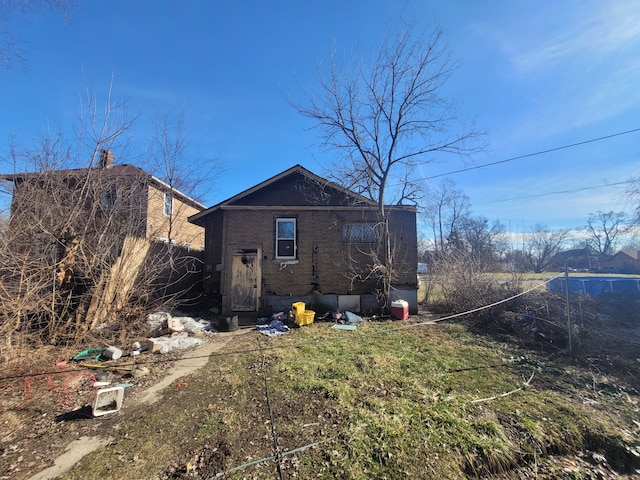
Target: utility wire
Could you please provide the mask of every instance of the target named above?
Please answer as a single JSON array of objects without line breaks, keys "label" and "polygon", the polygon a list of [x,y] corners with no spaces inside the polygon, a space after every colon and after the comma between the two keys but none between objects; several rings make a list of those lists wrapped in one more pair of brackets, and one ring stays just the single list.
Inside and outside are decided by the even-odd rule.
[{"label": "utility wire", "polygon": [[583,141],[531,153],[517,156],[502,160],[479,165],[431,176],[425,177],[422,180],[429,180],[441,177],[469,171],[510,162],[522,159],[562,150],[600,141],[640,131],[640,127],[635,129],[629,130],[608,135]]},{"label": "utility wire", "polygon": [[635,183],[637,180],[627,180],[625,181],[616,182],[610,183],[606,183],[599,185],[595,185],[566,190],[549,192],[517,197],[512,197],[507,199],[503,199],[480,203],[480,205],[495,203],[506,202],[510,201],[541,197],[560,194],[576,193],[577,192],[595,189],[628,184]]}]

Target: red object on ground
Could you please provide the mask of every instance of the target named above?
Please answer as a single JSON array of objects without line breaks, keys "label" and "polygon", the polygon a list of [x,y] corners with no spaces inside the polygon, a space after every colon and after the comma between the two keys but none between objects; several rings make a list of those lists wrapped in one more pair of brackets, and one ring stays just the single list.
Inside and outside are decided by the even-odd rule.
[{"label": "red object on ground", "polygon": [[402,300],[392,301],[391,308],[391,313],[392,317],[398,320],[408,320],[408,302]]}]

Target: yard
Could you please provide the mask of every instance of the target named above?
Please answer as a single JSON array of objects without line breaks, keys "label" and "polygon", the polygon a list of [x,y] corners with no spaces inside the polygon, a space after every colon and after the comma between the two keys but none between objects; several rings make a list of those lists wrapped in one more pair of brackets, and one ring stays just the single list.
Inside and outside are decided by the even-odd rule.
[{"label": "yard", "polygon": [[[639,362],[617,354],[580,358],[523,347],[520,342],[473,332],[463,324],[430,323],[431,316],[413,316],[409,322],[368,321],[353,331],[334,330],[331,323],[318,322],[272,338],[248,331],[234,337],[199,370],[173,381],[153,408],[125,403],[119,412],[94,419],[65,413],[54,396],[0,411],[0,420],[8,432],[1,441],[0,478],[25,478],[50,465],[70,441],[81,437],[109,437],[108,441],[59,478],[69,479],[139,478],[158,479],[193,478],[448,478],[634,478],[640,467]],[[158,380],[173,360],[158,356],[145,359]],[[131,389],[130,399],[140,395],[152,380]],[[197,358],[198,348],[185,354]]]}]

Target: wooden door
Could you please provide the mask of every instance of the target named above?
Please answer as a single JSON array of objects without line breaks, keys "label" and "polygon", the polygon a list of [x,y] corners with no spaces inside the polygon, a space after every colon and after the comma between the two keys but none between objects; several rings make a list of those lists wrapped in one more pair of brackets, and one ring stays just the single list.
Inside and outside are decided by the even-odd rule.
[{"label": "wooden door", "polygon": [[258,281],[260,274],[258,262],[258,257],[256,252],[235,252],[232,256],[231,274],[232,278],[231,283],[231,311],[256,311],[258,304]]}]

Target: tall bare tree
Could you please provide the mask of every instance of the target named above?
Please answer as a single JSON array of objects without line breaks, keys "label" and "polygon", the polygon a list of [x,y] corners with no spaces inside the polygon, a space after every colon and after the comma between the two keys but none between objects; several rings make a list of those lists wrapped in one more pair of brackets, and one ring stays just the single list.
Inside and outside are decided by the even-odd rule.
[{"label": "tall bare tree", "polygon": [[626,197],[628,204],[631,209],[631,214],[630,223],[636,227],[640,226],[640,176],[630,178],[628,182],[628,186],[626,190]]},{"label": "tall bare tree", "polygon": [[469,197],[456,186],[455,182],[447,179],[441,182],[435,187],[429,190],[429,194],[424,203],[424,218],[430,229],[432,234],[434,248],[435,252],[440,254],[445,253],[448,247],[448,243],[452,233],[460,230],[462,220],[470,215],[470,204]]},{"label": "tall bare tree", "polygon": [[565,229],[553,231],[543,224],[536,224],[525,237],[523,241],[525,251],[532,270],[537,273],[544,271],[549,265],[553,257],[559,252],[566,240],[569,232]]},{"label": "tall bare tree", "polygon": [[[220,158],[187,158],[188,145],[185,131],[187,127],[184,113],[180,112],[174,115],[168,114],[159,115],[154,119],[150,150],[150,163],[147,168],[159,179],[165,183],[170,192],[179,191],[195,200],[204,182],[211,188],[216,177],[223,169],[223,164]],[[181,287],[194,269],[199,271],[202,263],[199,257],[174,248],[176,234],[178,230],[185,230],[184,220],[188,215],[189,206],[183,202],[174,202],[172,198],[165,198],[165,222],[158,222],[156,230],[150,234],[156,237],[166,238],[167,244],[167,255],[163,256],[156,255],[156,261],[163,263],[161,280],[163,284],[160,289],[166,301],[175,291],[182,301],[186,300]]]},{"label": "tall bare tree", "polygon": [[469,254],[475,261],[489,267],[498,262],[499,253],[506,249],[504,239],[505,227],[500,221],[496,220],[490,223],[487,218],[480,216],[470,216],[465,218],[461,222],[461,228],[460,232],[462,239]]},{"label": "tall bare tree", "polygon": [[608,255],[612,255],[617,240],[627,232],[629,228],[626,224],[627,215],[623,212],[615,212],[611,211],[605,212],[599,211],[594,214],[590,214],[584,229],[588,235],[587,244],[599,254]]},{"label": "tall bare tree", "polygon": [[376,201],[378,205],[381,241],[377,267],[388,295],[393,269],[392,245],[388,233],[387,203],[417,203],[425,194],[418,167],[446,154],[466,155],[477,150],[479,135],[473,128],[467,128],[461,121],[452,101],[444,96],[443,87],[457,66],[449,55],[440,30],[435,30],[430,36],[416,32],[412,25],[403,24],[387,35],[375,56],[368,61],[339,61],[334,49],[328,68],[320,70],[319,89],[304,105],[292,102],[293,107],[302,115],[313,121],[326,148],[340,153],[341,160],[332,165],[330,177],[337,182]]}]

